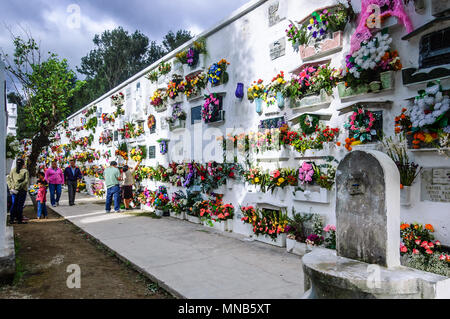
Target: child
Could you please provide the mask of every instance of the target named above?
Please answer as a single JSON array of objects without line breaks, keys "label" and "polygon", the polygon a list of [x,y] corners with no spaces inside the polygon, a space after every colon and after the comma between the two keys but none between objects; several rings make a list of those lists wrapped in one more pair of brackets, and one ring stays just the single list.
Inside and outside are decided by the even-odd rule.
[{"label": "child", "polygon": [[[47,187],[47,183],[45,180],[45,175],[43,172],[39,172],[38,175],[38,181],[37,183],[39,188],[38,191],[37,198],[36,198],[38,210],[37,213],[37,217],[38,219],[47,218],[46,197]],[[43,217],[40,216],[43,215]]]}]

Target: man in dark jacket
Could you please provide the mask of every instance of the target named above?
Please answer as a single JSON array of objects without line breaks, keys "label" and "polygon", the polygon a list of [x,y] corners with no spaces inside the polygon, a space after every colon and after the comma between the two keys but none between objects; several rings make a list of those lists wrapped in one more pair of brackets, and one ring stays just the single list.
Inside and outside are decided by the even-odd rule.
[{"label": "man in dark jacket", "polygon": [[75,161],[73,158],[69,160],[70,165],[64,169],[64,179],[68,188],[69,201],[69,205],[71,206],[75,205],[74,200],[75,202],[75,198],[78,181],[82,179],[83,177],[80,170],[76,165],[75,167]]}]

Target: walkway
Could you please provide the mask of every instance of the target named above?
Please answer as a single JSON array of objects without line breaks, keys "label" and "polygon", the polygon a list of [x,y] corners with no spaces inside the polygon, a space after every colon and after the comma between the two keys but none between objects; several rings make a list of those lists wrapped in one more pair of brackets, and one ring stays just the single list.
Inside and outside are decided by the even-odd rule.
[{"label": "walkway", "polygon": [[[89,196],[77,194],[76,206],[69,207],[67,200],[61,200],[61,206],[53,209],[58,213],[85,231],[145,273],[152,279],[159,282],[160,286],[179,297],[191,299],[202,298],[227,299],[234,298],[246,298],[291,299],[300,298],[303,293],[303,275],[300,257],[287,253],[285,249],[254,241],[247,241],[244,236],[231,233],[224,233],[198,225],[168,217],[159,219],[121,214],[105,214],[103,202]],[[66,199],[68,194],[63,194],[62,199]]]}]

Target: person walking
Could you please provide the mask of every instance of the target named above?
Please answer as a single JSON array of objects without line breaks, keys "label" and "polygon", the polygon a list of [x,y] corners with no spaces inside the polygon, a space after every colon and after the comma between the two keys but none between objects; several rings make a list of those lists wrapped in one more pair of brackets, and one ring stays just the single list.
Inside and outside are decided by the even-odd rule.
[{"label": "person walking", "polygon": [[104,174],[106,189],[107,187],[106,204],[105,209],[106,213],[110,213],[112,201],[114,198],[114,208],[116,213],[120,212],[120,203],[121,201],[120,196],[120,182],[122,179],[120,171],[117,167],[117,162],[112,161],[109,167],[105,169]]},{"label": "person walking", "polygon": [[136,166],[133,170],[130,170],[128,166],[126,165],[123,166],[123,180],[122,189],[124,201],[124,205],[126,210],[130,210],[130,202],[132,201],[133,197],[133,186],[135,182],[135,178],[134,174],[138,168],[141,162],[139,161]]},{"label": "person walking", "polygon": [[23,220],[23,210],[26,198],[28,188],[29,180],[29,174],[28,170],[24,168],[26,162],[20,158],[16,160],[16,167],[12,169],[10,173],[7,177],[7,184],[11,194],[12,199],[12,203],[10,211],[10,217],[9,224],[14,224],[16,220],[18,224],[27,224]]},{"label": "person walking", "polygon": [[83,178],[82,174],[80,170],[75,164],[75,158],[74,160],[73,158],[69,160],[69,166],[65,168],[64,173],[64,179],[68,187],[69,205],[71,206],[75,205],[75,198],[77,187],[78,181],[82,179]]},{"label": "person walking", "polygon": [[[51,167],[46,170],[45,175],[45,179],[48,184],[48,186],[50,197],[50,202],[53,207],[59,206],[59,202],[61,195],[62,190],[62,186],[64,183],[64,174],[62,170],[58,168],[58,164],[57,160],[52,160]],[[56,194],[56,199],[55,197]]]},{"label": "person walking", "polygon": [[48,184],[46,180],[45,179],[45,175],[43,172],[39,172],[38,175],[38,191],[36,199],[37,203],[37,219],[40,219],[47,218],[48,214],[47,212],[46,201],[47,186]]}]

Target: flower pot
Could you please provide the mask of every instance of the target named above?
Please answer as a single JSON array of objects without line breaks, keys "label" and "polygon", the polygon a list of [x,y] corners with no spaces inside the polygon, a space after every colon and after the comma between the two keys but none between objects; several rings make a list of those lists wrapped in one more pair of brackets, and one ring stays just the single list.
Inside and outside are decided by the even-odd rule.
[{"label": "flower pot", "polygon": [[285,103],[285,100],[283,95],[282,92],[277,92],[276,96],[276,100],[277,104],[280,109],[284,107]]},{"label": "flower pot", "polygon": [[281,201],[285,201],[287,196],[288,192],[290,192],[290,187],[287,187],[283,188],[279,187],[275,189],[274,193],[273,193],[275,197],[276,197]]},{"label": "flower pot", "polygon": [[286,241],[287,237],[286,233],[282,233],[284,234],[279,234],[275,240],[274,240],[270,237],[266,235],[260,235],[255,237],[256,240],[261,242],[279,247],[286,247]]},{"label": "flower pot", "polygon": [[155,215],[159,217],[162,217],[164,214],[164,210],[159,209],[155,209]]},{"label": "flower pot", "polygon": [[162,105],[158,106],[154,106],[156,112],[158,112],[158,113],[166,111],[168,107],[167,104],[168,103],[163,103]]},{"label": "flower pot", "polygon": [[186,214],[186,218],[189,222],[197,224],[201,224],[202,222],[199,217],[194,216]]},{"label": "flower pot", "polygon": [[374,92],[378,92],[381,88],[381,82],[379,81],[374,81],[369,84],[369,86],[371,91]]},{"label": "flower pot", "polygon": [[144,211],[149,212],[153,211],[153,208],[152,207],[145,204],[141,204],[141,210]]},{"label": "flower pot", "polygon": [[297,108],[324,108],[330,105],[332,101],[332,95],[328,95],[326,91],[327,90],[321,89],[320,93],[306,96],[300,99],[291,99],[290,106],[290,107],[294,109]]},{"label": "flower pot", "polygon": [[388,71],[380,73],[380,79],[382,87],[382,89],[393,89],[394,87],[394,79],[395,81],[394,75],[394,71]]},{"label": "flower pot", "polygon": [[402,206],[410,206],[411,204],[411,187],[409,186],[403,186],[403,187],[400,191],[400,202]]},{"label": "flower pot", "polygon": [[188,97],[187,98],[187,99],[189,102],[197,100],[203,97],[202,90],[201,90],[196,93],[197,94],[192,94]]},{"label": "flower pot", "polygon": [[229,189],[233,189],[234,183],[234,179],[232,178],[227,178],[226,181],[226,188]]},{"label": "flower pot", "polygon": [[185,219],[185,213],[184,211],[180,213],[177,213],[173,211],[170,211],[170,217],[171,217],[183,220]]},{"label": "flower pot", "polygon": [[169,98],[169,102],[171,105],[176,104],[182,103],[184,100],[183,96],[182,94],[178,94],[175,98],[171,99],[172,98]]},{"label": "flower pot", "polygon": [[203,224],[203,225],[207,227],[211,227],[215,229],[219,230],[223,232],[227,231],[227,227],[228,223],[225,221],[215,221],[211,220],[211,222],[213,226],[212,227],[208,221],[204,221]]},{"label": "flower pot", "polygon": [[181,128],[185,128],[186,124],[186,120],[177,119],[173,124],[169,124],[169,126],[171,131],[177,129]]},{"label": "flower pot", "polygon": [[259,98],[257,98],[253,101],[255,102],[256,111],[257,113],[261,113],[262,111],[262,107],[263,99]]},{"label": "flower pot", "polygon": [[308,248],[306,243],[301,243],[294,239],[287,238],[286,241],[286,249],[288,253],[291,253],[297,255],[302,256],[309,252]]}]

